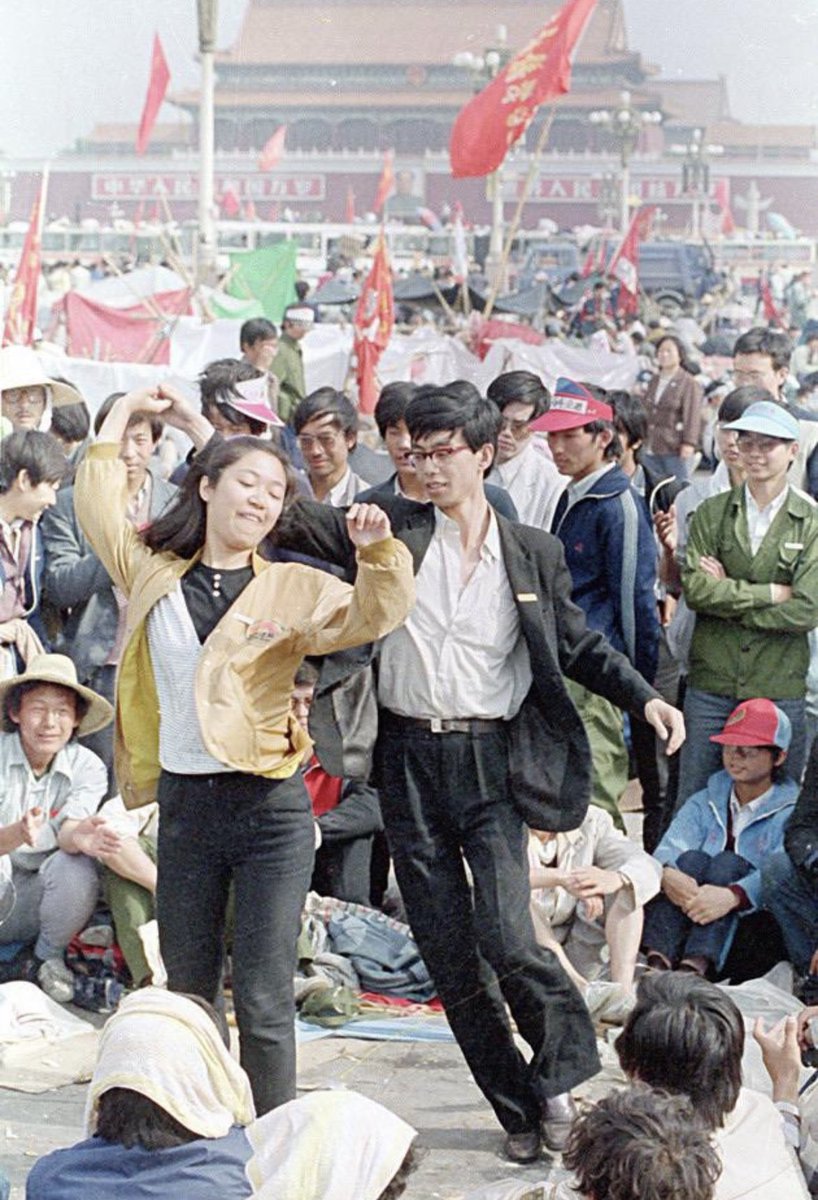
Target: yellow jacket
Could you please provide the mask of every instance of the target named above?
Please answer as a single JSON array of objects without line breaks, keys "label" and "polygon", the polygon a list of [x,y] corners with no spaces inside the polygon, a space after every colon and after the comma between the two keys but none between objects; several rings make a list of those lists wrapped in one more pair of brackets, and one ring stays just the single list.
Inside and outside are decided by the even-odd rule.
[{"label": "yellow jacket", "polygon": [[[411,554],[401,542],[390,538],[357,551],[359,567],[354,588],[325,572],[298,564],[271,564],[254,555],[255,576],[205,641],[196,676],[196,707],[207,752],[233,770],[277,779],[295,773],[310,742],[292,715],[290,699],[295,672],[305,655],[321,655],[381,638],[404,620],[415,600]],[[145,621],[154,604],[171,592],[195,561],[149,550],[126,517],[126,472],[115,443],[101,443],[91,446],[77,474],[74,497],[78,521],[114,583],[129,597],[124,645],[118,670],[115,727],[115,767],[125,807],[134,808],[154,800],[159,773],[159,708]]]}]

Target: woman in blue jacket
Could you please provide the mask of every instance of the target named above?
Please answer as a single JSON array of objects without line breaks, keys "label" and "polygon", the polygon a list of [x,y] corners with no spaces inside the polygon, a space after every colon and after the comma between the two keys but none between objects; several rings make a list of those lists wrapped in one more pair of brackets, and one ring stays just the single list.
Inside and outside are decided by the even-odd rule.
[{"label": "woman in blue jacket", "polygon": [[760,907],[761,868],[767,857],[783,848],[784,831],[799,792],[796,782],[781,775],[792,733],[787,715],[768,699],[743,700],[728,718],[722,731],[710,739],[722,745],[724,769],[709,778],[707,787],[690,797],[675,817],[653,855],[663,866],[661,893],[646,906],[643,941],[649,965],[657,969],[681,969],[717,976],[726,961],[740,919]]}]

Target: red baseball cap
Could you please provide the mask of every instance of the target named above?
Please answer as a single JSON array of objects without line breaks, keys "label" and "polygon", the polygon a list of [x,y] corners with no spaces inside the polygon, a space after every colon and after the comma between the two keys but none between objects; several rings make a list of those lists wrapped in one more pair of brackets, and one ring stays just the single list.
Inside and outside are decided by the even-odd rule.
[{"label": "red baseball cap", "polygon": [[724,745],[753,746],[774,746],[782,750],[787,750],[791,740],[791,723],[789,717],[769,699],[758,698],[744,701],[737,706],[727,719],[722,732],[709,738],[712,742]]},{"label": "red baseball cap", "polygon": [[613,410],[611,406],[596,398],[583,384],[562,377],[558,379],[549,410],[531,422],[530,428],[536,431],[557,432],[578,428],[598,420],[613,423]]}]

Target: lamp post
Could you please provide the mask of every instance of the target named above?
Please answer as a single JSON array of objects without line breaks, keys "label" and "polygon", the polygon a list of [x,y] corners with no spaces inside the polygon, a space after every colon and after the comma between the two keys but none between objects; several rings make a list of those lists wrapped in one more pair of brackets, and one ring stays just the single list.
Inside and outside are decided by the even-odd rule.
[{"label": "lamp post", "polygon": [[641,134],[647,126],[661,124],[663,117],[660,111],[643,111],[633,106],[630,92],[622,91],[620,99],[620,106],[614,111],[606,109],[594,110],[589,113],[589,122],[610,132],[619,145],[620,161],[620,229],[623,235],[627,230],[629,222],[630,178],[630,163],[631,157],[638,144]]},{"label": "lamp post", "polygon": [[725,153],[722,145],[705,143],[703,139],[703,131],[697,128],[693,130],[690,141],[685,144],[675,144],[670,147],[671,154],[684,156],[682,166],[682,193],[691,200],[691,235],[694,240],[699,240],[701,233],[701,203],[706,203],[710,188],[710,171],[709,158]]},{"label": "lamp post", "polygon": [[[458,53],[453,60],[453,66],[468,69],[472,76],[475,93],[479,91],[494,79],[510,59],[510,52],[507,46],[507,31],[505,25],[498,25],[497,30],[497,45],[486,49],[482,55],[476,55],[469,51]],[[486,274],[490,284],[494,286],[502,269],[503,255],[504,227],[503,163],[488,178],[487,190],[491,200],[492,215],[489,251],[486,262]]]},{"label": "lamp post", "polygon": [[196,274],[198,283],[212,284],[215,280],[217,253],[214,213],[214,59],[217,31],[218,0],[197,0],[199,46],[201,70],[201,93],[199,115],[199,138],[200,156],[198,210],[198,236]]}]

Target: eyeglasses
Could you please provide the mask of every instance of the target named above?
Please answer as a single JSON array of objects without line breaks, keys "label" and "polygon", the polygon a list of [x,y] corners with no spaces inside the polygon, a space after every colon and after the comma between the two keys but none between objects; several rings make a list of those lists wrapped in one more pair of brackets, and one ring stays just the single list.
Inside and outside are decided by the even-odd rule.
[{"label": "eyeglasses", "polygon": [[2,399],[4,404],[15,407],[21,407],[25,406],[34,407],[45,404],[45,389],[41,386],[36,385],[30,387],[12,388],[3,390]]},{"label": "eyeglasses", "polygon": [[529,420],[517,420],[503,417],[500,422],[500,430],[509,432],[516,440],[520,440],[529,434]]},{"label": "eyeglasses", "polygon": [[311,435],[298,435],[297,440],[300,450],[308,452],[318,443],[324,450],[330,450],[336,445],[338,440],[341,435],[340,431],[334,431],[330,430],[319,434],[315,436]]},{"label": "eyeglasses", "polygon": [[757,452],[766,456],[774,452],[778,447],[788,444],[788,439],[781,439],[773,437],[764,437],[748,432],[738,431],[738,445],[740,450],[746,452]]},{"label": "eyeglasses", "polygon": [[462,451],[471,450],[467,444],[458,446],[441,446],[428,451],[423,451],[412,448],[411,456],[416,466],[424,466],[430,462],[436,466],[441,467],[446,466],[454,455]]}]

